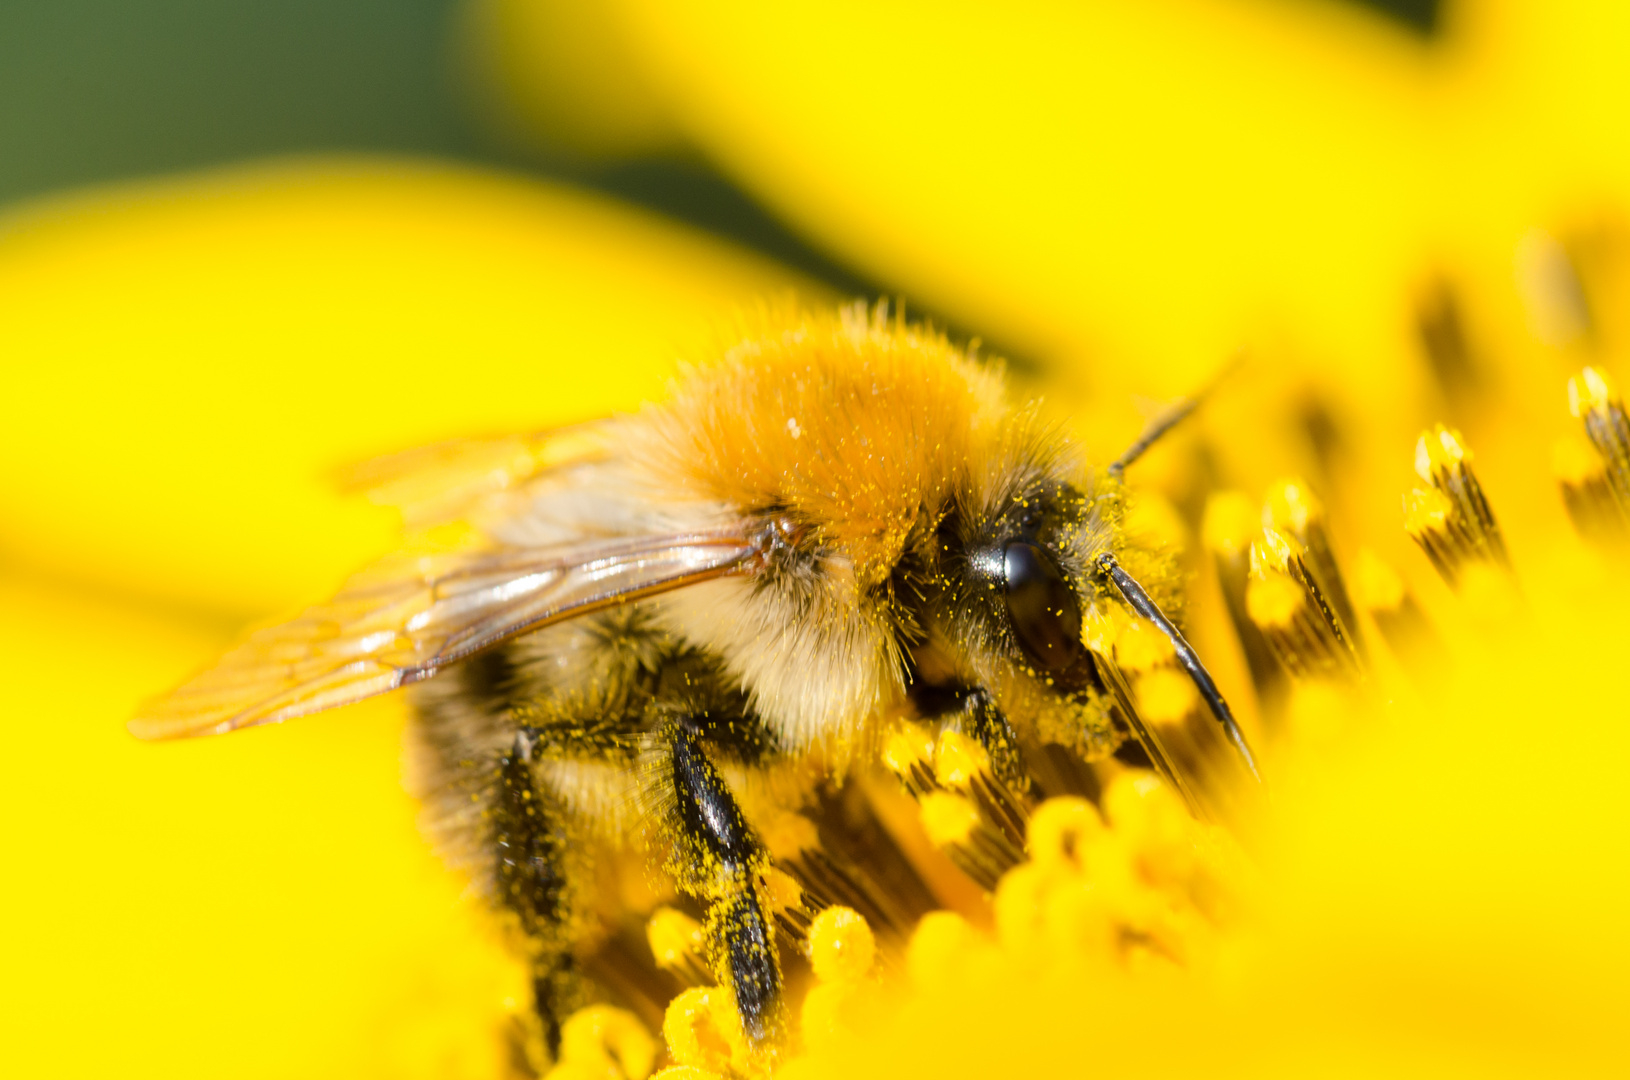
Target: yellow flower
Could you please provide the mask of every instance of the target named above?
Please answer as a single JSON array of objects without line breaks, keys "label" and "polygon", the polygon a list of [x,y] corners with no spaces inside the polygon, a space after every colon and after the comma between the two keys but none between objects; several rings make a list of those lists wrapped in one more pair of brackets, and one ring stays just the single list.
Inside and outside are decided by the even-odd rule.
[{"label": "yellow flower", "polygon": [[[586,154],[689,142],[820,242],[886,281],[1039,360],[1090,449],[1107,458],[1139,427],[1131,395],[1188,393],[1243,344],[1254,357],[1138,475],[1152,535],[1195,537],[1206,498],[1231,488],[1191,555],[1193,635],[1263,748],[1271,799],[1251,807],[1217,784],[1227,830],[1191,821],[1175,793],[1130,770],[1110,776],[1099,803],[1043,803],[1020,836],[993,826],[979,762],[955,745],[904,746],[932,767],[946,903],[897,948],[844,914],[810,930],[816,957],[786,1075],[1585,1073],[1624,1068],[1615,1030],[1625,954],[1620,648],[1626,591],[1614,474],[1568,412],[1566,382],[1589,360],[1611,369],[1622,345],[1630,156],[1612,135],[1627,102],[1624,17],[1608,3],[1454,5],[1445,41],[1427,46],[1349,11],[1189,0],[1177,6],[662,5],[620,0],[563,39],[608,42]],[[398,778],[400,704],[386,698],[316,722],[159,749],[130,742],[120,725],[135,703],[217,649],[237,624],[317,594],[392,539],[392,516],[336,497],[324,477],[367,455],[459,434],[531,429],[636,403],[738,307],[799,284],[783,271],[600,200],[494,177],[399,163],[324,162],[241,172],[24,208],[0,228],[0,354],[10,359],[0,528],[0,667],[10,688],[8,991],[0,1006],[18,1074],[499,1076],[499,1029],[526,999],[519,976],[417,836]],[[670,1077],[757,1071],[714,996],[692,990],[669,1009]],[[652,1050],[620,1014],[575,1018],[561,1076],[642,1074]],[[1134,666],[1144,707],[1179,732],[1193,706],[1154,653]],[[1500,530],[1502,559],[1461,499],[1466,447]],[[1326,617],[1335,566],[1356,617]],[[1132,655],[1137,629],[1091,628]],[[1580,374],[1582,413],[1605,398]]]}]

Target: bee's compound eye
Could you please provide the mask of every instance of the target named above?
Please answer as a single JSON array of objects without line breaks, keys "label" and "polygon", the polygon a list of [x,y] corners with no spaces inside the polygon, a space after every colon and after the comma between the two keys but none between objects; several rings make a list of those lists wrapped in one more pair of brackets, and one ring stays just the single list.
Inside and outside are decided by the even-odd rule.
[{"label": "bee's compound eye", "polygon": [[1049,554],[1040,547],[1025,541],[1013,541],[1006,546],[1003,559],[1006,588],[1006,605],[1015,635],[1028,653],[1043,669],[1057,671],[1070,666],[1080,655],[1080,614],[1077,599]]}]

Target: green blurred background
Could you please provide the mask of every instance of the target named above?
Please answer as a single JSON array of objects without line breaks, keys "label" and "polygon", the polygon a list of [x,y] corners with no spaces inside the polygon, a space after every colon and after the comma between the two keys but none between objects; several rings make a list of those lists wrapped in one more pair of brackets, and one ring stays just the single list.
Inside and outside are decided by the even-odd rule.
[{"label": "green blurred background", "polygon": [[[0,0],[0,203],[91,183],[167,173],[271,155],[340,151],[430,155],[496,165],[568,180],[644,205],[770,254],[850,293],[878,293],[877,287],[803,243],[703,161],[677,156],[593,164],[506,137],[484,114],[462,40],[466,35],[461,0],[279,0],[275,3],[201,0]],[[1437,0],[1368,0],[1366,6],[1382,11],[1423,36],[1436,32]]]}]

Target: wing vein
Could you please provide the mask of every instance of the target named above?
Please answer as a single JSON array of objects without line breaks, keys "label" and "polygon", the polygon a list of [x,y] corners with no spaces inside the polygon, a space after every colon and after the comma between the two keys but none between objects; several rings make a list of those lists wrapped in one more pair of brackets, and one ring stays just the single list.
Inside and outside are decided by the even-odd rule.
[{"label": "wing vein", "polygon": [[169,694],[145,704],[128,726],[141,738],[167,738],[217,733],[284,720],[346,704],[434,676],[443,668],[502,641],[555,622],[726,575],[751,572],[764,552],[764,543],[743,525],[703,533],[601,538],[570,544],[412,558],[392,556],[352,577],[333,598],[282,624],[254,631],[218,661]]}]

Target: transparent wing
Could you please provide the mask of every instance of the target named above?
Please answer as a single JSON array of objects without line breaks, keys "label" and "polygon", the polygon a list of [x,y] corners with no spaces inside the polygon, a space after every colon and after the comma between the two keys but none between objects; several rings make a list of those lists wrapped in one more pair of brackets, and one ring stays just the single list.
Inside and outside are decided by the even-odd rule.
[{"label": "transparent wing", "polygon": [[307,610],[294,620],[255,631],[212,666],[169,694],[148,702],[128,724],[133,734],[150,739],[213,734],[283,720],[357,701],[431,676],[446,665],[520,633],[602,607],[752,568],[762,548],[740,528],[704,534],[601,540],[557,546],[416,557],[393,556],[354,576],[332,600]]},{"label": "transparent wing", "polygon": [[399,508],[408,526],[429,525],[458,518],[476,500],[517,487],[549,470],[604,458],[607,454],[606,425],[600,420],[538,432],[447,441],[391,454],[339,470],[334,477],[342,492],[364,494],[375,503]]}]

